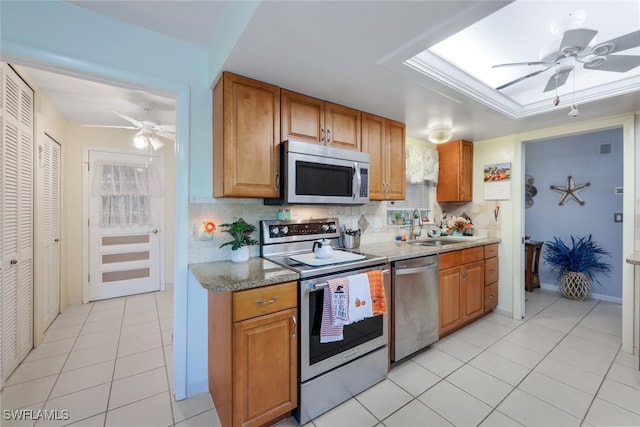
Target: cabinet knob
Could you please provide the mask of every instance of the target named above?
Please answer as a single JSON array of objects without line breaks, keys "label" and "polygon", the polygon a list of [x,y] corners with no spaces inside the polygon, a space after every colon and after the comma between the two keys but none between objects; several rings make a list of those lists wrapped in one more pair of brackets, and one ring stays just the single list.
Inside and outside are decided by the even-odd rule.
[{"label": "cabinet knob", "polygon": [[19,262],[15,259],[12,259],[10,262],[11,265],[15,265]]}]

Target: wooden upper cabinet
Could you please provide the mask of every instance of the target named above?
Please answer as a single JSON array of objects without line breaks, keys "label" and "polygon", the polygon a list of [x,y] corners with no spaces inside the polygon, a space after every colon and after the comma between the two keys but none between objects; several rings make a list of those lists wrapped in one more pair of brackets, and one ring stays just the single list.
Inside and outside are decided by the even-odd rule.
[{"label": "wooden upper cabinet", "polygon": [[473,143],[462,140],[458,140],[438,145],[437,147],[439,155],[439,172],[437,190],[437,202],[472,202],[473,151]]},{"label": "wooden upper cabinet", "polygon": [[370,169],[369,173],[370,185],[370,200],[404,200],[406,196],[405,167],[405,124],[366,113],[362,113],[362,151],[370,154]]},{"label": "wooden upper cabinet", "polygon": [[280,91],[279,87],[225,72],[215,86],[213,93],[213,155],[214,197],[243,197],[272,198],[279,197],[279,162],[280,112]]},{"label": "wooden upper cabinet", "polygon": [[281,141],[292,139],[336,147],[360,151],[361,145],[361,115],[360,111],[283,89],[281,89]]}]

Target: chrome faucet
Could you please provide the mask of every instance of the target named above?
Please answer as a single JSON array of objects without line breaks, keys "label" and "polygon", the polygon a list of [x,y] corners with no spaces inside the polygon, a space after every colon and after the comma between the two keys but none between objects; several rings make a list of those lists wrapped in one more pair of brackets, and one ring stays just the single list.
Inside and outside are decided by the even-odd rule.
[{"label": "chrome faucet", "polygon": [[[421,228],[422,228],[420,215],[421,216],[419,209],[413,209],[412,216],[411,229],[409,237],[410,240],[413,240],[418,237],[421,236]],[[420,227],[416,230],[416,226]]]}]

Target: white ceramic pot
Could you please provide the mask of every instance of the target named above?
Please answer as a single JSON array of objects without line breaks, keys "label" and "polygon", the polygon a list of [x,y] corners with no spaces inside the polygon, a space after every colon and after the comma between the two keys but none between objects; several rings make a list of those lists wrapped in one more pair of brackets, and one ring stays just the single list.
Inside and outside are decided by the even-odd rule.
[{"label": "white ceramic pot", "polygon": [[239,248],[239,249],[231,251],[231,261],[237,263],[244,262],[248,261],[249,257],[249,247],[247,246],[243,246]]}]

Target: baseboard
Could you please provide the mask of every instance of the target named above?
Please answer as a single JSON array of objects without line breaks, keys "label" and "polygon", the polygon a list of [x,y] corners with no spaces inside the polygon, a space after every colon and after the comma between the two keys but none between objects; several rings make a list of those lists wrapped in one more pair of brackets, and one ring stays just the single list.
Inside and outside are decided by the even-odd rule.
[{"label": "baseboard", "polygon": [[[592,292],[591,298],[599,300],[618,304],[622,304],[622,298],[617,297],[613,297],[606,295],[595,293]],[[541,283],[540,288],[550,290],[556,291],[560,293],[559,286]]]}]

